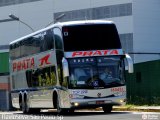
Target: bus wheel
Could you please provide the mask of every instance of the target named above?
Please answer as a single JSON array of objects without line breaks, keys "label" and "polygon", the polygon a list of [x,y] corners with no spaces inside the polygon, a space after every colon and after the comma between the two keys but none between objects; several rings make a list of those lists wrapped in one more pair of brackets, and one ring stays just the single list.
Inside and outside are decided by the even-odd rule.
[{"label": "bus wheel", "polygon": [[23,113],[27,113],[26,102],[26,95],[25,93],[22,99],[22,111]]},{"label": "bus wheel", "polygon": [[[22,103],[22,109],[23,113],[29,113],[36,112],[36,110],[35,110],[31,108],[30,109],[29,100],[26,93],[25,95],[24,93],[24,99]],[[40,111],[40,110],[39,109],[39,111]]]},{"label": "bus wheel", "polygon": [[61,108],[60,105],[58,98],[57,96],[57,113],[60,114],[64,114],[68,112],[68,110],[66,109]]},{"label": "bus wheel", "polygon": [[57,95],[57,101],[56,99],[57,103],[57,113],[62,113],[62,109],[59,104],[59,100]]},{"label": "bus wheel", "polygon": [[22,94],[19,94],[19,105],[21,111],[22,109]]},{"label": "bus wheel", "polygon": [[22,102],[22,112],[25,113],[26,113],[26,110],[24,102]]},{"label": "bus wheel", "polygon": [[30,113],[31,111],[31,109],[29,105],[29,101],[27,95],[26,98],[25,103],[25,107],[26,111],[25,109],[26,113]]},{"label": "bus wheel", "polygon": [[63,112],[62,108],[60,108],[59,101],[57,97],[57,113],[59,114]]},{"label": "bus wheel", "polygon": [[112,110],[112,105],[105,105],[107,106],[103,106],[102,108],[105,113],[110,113]]}]

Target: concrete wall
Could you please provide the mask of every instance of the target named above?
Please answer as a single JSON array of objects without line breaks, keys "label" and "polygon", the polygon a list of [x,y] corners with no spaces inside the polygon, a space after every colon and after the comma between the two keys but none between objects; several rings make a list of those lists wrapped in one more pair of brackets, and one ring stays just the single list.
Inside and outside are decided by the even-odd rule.
[{"label": "concrete wall", "polygon": [[[133,50],[127,50],[127,52],[160,52],[160,50],[159,46],[160,42],[159,41],[160,37],[159,35],[160,31],[158,26],[160,26],[160,14],[159,16],[160,10],[160,1],[158,0],[97,0],[67,0],[67,4],[62,0],[39,0],[41,1],[32,2],[28,2],[20,4],[15,4],[11,5],[11,4],[3,6],[0,6],[0,20],[10,18],[7,16],[11,13],[14,14],[18,17],[23,21],[29,25],[35,30],[41,29],[42,28],[46,26],[52,21],[53,21],[53,13],[71,11],[78,10],[108,6],[116,5],[121,4],[132,3],[132,15],[128,16],[124,16],[107,18],[102,18],[100,19],[105,19],[112,20],[116,23],[118,30],[119,33],[122,34],[133,33]],[[14,21],[10,22],[0,23],[0,39],[1,43],[0,45],[8,45],[9,42],[32,32],[28,27],[21,23],[17,21]],[[159,55],[134,55],[134,57],[135,63],[147,61],[152,60],[159,59],[160,57]],[[130,44],[129,46],[126,47],[130,47]]]},{"label": "concrete wall", "polygon": [[[5,4],[4,7],[2,3],[0,6],[0,20],[5,19],[9,19],[9,14],[13,14],[20,18],[24,22],[31,26],[34,30],[38,30],[46,26],[54,20],[54,13],[58,13],[63,12],[81,10],[86,9],[90,9],[108,6],[115,7],[114,5],[121,5],[129,3],[133,4],[132,5],[132,15],[120,16],[102,17],[97,19],[113,20],[116,24],[122,41],[122,44],[126,51],[127,52],[156,53],[160,53],[160,13],[160,0],[38,0],[35,2],[27,2],[19,4]],[[0,23],[0,52],[8,52],[7,48],[3,49],[3,45],[8,45],[12,41],[16,39],[32,32],[33,31],[20,22],[16,21],[6,22]],[[134,63],[138,63],[147,61],[160,59],[160,54],[135,54],[131,56],[134,58]],[[148,74],[145,67],[136,67],[136,72],[139,68],[143,72],[142,77],[144,77]],[[0,90],[6,90],[7,86],[4,81],[5,80],[3,77],[3,81],[0,77],[0,84],[3,85]],[[143,64],[147,67],[151,63],[147,63]],[[152,68],[147,71],[151,71],[155,68]],[[7,70],[7,66],[2,70]],[[151,78],[147,77],[145,78],[148,80]],[[160,79],[157,76],[156,80]],[[141,85],[144,85],[142,81]],[[19,1],[21,0],[14,0]],[[74,19],[69,19],[72,20]],[[155,64],[158,65],[160,64]]]},{"label": "concrete wall", "polygon": [[133,1],[131,0],[67,0],[67,4],[64,4],[64,0],[55,0],[54,5],[55,3],[54,9],[55,7],[55,12],[69,11],[73,10],[82,9],[91,8],[104,6],[109,5],[107,6],[112,5],[119,4],[130,3]]},{"label": "concrete wall", "polygon": [[[95,0],[67,0],[67,4],[63,4],[64,0],[55,0],[54,5],[55,5],[54,9],[55,13],[60,12],[72,11],[77,10],[85,9],[90,8],[95,8],[104,6],[108,6],[115,5],[119,4],[132,3],[132,0],[117,0],[119,1],[115,0],[97,0],[99,1]],[[118,30],[120,34],[125,33],[132,33],[133,31],[133,23],[132,19],[133,20],[132,16],[126,16],[122,17],[116,17],[108,18],[104,18],[102,19],[112,20],[116,23]]]},{"label": "concrete wall", "polygon": [[[13,5],[5,6],[0,7],[0,19],[9,19],[9,17],[8,15],[12,13],[13,14],[20,18],[22,21],[26,23],[30,26],[35,30],[38,30],[44,27],[50,23],[52,20],[53,22],[53,14],[54,4],[53,6],[54,1],[52,0],[40,0],[42,1],[24,3],[22,4],[17,4]],[[0,45],[6,45],[10,43],[12,41],[18,38],[28,34],[32,32],[33,31],[23,24],[17,21],[12,21],[10,22],[0,23]]]},{"label": "concrete wall", "polygon": [[[134,30],[133,34],[134,42],[133,44],[134,48],[134,52],[142,52],[146,53],[150,52],[155,53],[160,53],[160,15],[160,1],[158,0],[133,0],[133,16]],[[158,55],[150,55],[143,54],[139,55],[135,55],[135,61],[136,63],[140,62],[153,60],[160,59],[160,54]]]},{"label": "concrete wall", "polygon": [[[127,53],[132,52],[133,52],[133,30],[134,26],[133,25],[132,6],[132,0],[99,0],[101,1],[93,0],[84,0],[76,2],[74,1],[76,0],[67,0],[68,4],[63,4],[63,0],[57,0],[59,1],[55,1],[55,17],[60,15],[64,14],[66,15],[59,20],[62,21],[78,20],[97,19],[102,19],[114,21],[117,27],[118,31],[120,35],[122,46],[125,52],[126,51]],[[133,59],[135,55],[131,55]]]},{"label": "concrete wall", "polygon": [[4,76],[0,76],[0,97],[1,95],[0,100],[0,110],[9,110],[11,105],[10,102],[10,96],[9,89],[10,91],[9,77],[8,75]]},{"label": "concrete wall", "polygon": [[9,75],[9,53],[7,52],[2,52],[4,53],[0,53],[0,110],[9,110],[10,108],[10,98],[9,100],[10,96],[9,92],[10,88]]}]

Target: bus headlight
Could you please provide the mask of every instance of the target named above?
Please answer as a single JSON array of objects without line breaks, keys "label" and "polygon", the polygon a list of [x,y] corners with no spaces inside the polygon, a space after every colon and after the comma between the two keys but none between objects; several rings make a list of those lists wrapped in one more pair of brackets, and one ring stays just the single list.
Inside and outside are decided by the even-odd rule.
[{"label": "bus headlight", "polygon": [[120,92],[114,93],[115,96],[121,96],[125,94],[121,92]]},{"label": "bus headlight", "polygon": [[74,103],[74,106],[79,106],[79,103],[75,102],[77,103]]},{"label": "bus headlight", "polygon": [[120,99],[120,101],[119,99],[120,103],[126,102],[126,99]]}]

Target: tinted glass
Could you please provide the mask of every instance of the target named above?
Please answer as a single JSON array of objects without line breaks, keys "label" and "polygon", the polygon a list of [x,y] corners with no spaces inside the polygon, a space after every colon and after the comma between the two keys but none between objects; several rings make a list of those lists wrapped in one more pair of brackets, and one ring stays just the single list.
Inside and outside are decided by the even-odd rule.
[{"label": "tinted glass", "polygon": [[10,46],[10,55],[11,59],[14,59],[27,56],[28,55],[30,55],[42,52],[49,50],[54,49],[54,42],[53,31],[54,30],[50,29],[46,31],[35,35],[22,40],[18,42],[11,45]]},{"label": "tinted glass", "polygon": [[119,56],[115,56],[113,57],[99,57],[81,58],[72,58],[67,61],[69,61],[70,71],[70,75],[69,86],[72,88],[98,88],[96,87],[104,88],[121,86],[125,84],[124,71],[124,69],[123,58]]},{"label": "tinted glass", "polygon": [[54,43],[53,36],[53,32],[50,28],[50,30],[46,30],[48,31],[42,33],[42,37],[41,39],[40,50],[41,52],[55,48],[54,47]]},{"label": "tinted glass", "polygon": [[62,50],[63,49],[62,44],[62,37],[61,30],[58,28],[54,28],[54,33],[55,43],[56,49]]},{"label": "tinted glass", "polygon": [[23,40],[22,42],[21,40],[21,57],[22,57],[33,54],[38,53],[40,49],[39,48],[40,44],[41,34],[36,34],[38,35],[33,36]]},{"label": "tinted glass", "polygon": [[77,51],[94,50],[113,49],[117,49],[121,48],[120,40],[118,34],[117,30],[114,24],[88,24],[90,25],[85,25],[67,26],[63,27],[64,46],[64,50],[67,51]]},{"label": "tinted glass", "polygon": [[26,76],[28,87],[43,87],[56,85],[57,80],[56,75],[56,71],[55,66],[50,66],[52,67],[39,68],[35,70],[27,70],[26,72]]}]

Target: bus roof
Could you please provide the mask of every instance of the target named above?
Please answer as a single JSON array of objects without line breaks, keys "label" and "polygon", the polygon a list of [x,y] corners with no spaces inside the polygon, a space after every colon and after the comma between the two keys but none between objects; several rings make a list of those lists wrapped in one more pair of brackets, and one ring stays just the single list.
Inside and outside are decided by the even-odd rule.
[{"label": "bus roof", "polygon": [[78,25],[93,24],[114,24],[114,22],[113,21],[103,20],[82,20],[78,21],[72,21],[62,22],[58,22],[47,27],[34,32],[25,36],[19,38],[11,42],[10,41],[10,46],[11,44],[15,44],[15,43],[20,41],[29,37],[37,34],[46,30],[50,29],[54,27],[60,27],[60,28],[64,26],[71,26]]},{"label": "bus roof", "polygon": [[55,23],[58,24],[61,26],[73,26],[71,25],[75,26],[73,25],[79,25],[92,24],[113,24],[113,22],[112,21],[104,20],[83,20],[79,21],[74,21],[62,22]]}]

